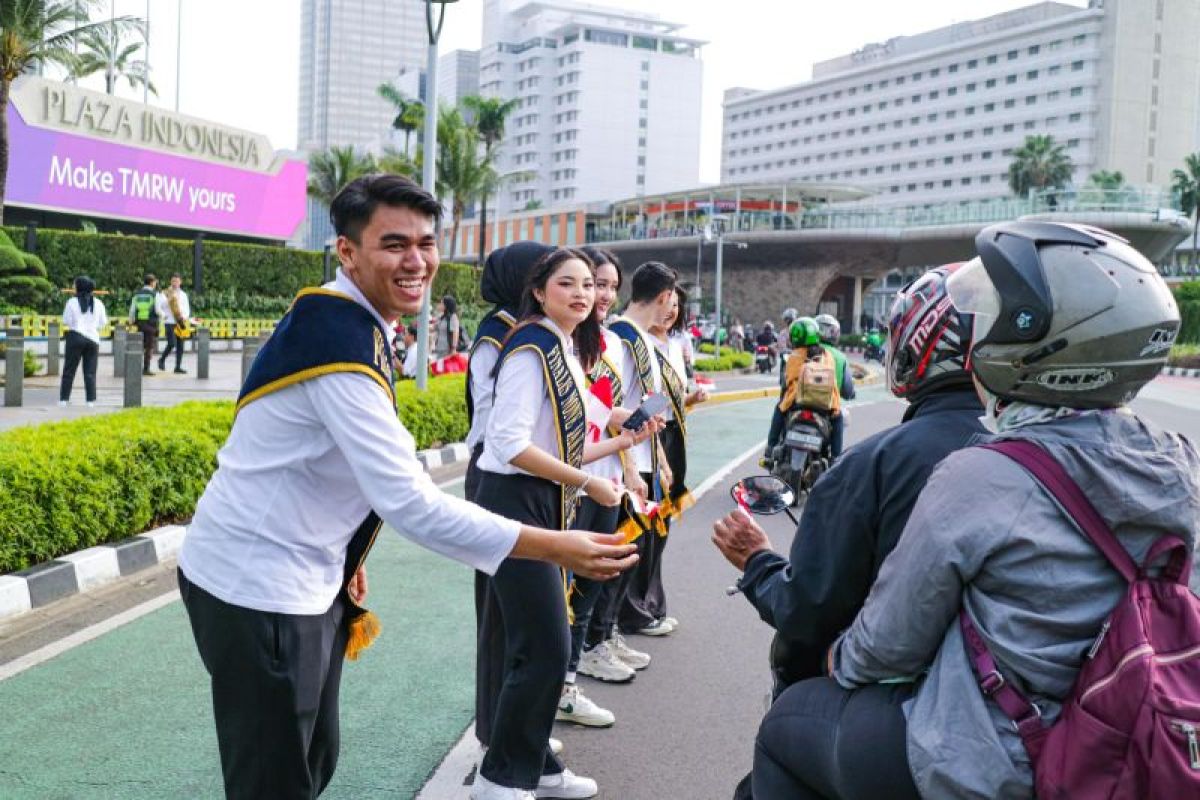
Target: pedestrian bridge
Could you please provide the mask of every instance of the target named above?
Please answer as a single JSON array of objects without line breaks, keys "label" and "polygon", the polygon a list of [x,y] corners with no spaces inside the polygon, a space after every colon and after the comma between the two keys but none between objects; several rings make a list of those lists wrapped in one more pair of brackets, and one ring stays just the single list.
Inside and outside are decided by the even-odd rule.
[{"label": "pedestrian bridge", "polygon": [[[837,315],[847,331],[862,317],[862,291],[892,270],[954,262],[974,257],[974,238],[985,227],[1000,222],[1020,219],[1083,224],[1107,229],[1126,239],[1155,264],[1165,261],[1179,243],[1191,234],[1191,222],[1179,211],[1177,197],[1155,190],[1084,191],[1049,192],[1026,199],[1011,199],[929,207],[823,206],[792,215],[776,214],[769,218],[732,218],[724,236],[722,306],[732,316],[748,321],[775,318],[789,305],[805,313],[817,313],[818,306]],[[593,242],[612,249],[628,267],[653,259],[677,267],[686,286],[698,283],[704,298],[715,296],[715,243],[706,243],[695,228],[662,228],[644,224],[598,227],[593,231]]]}]

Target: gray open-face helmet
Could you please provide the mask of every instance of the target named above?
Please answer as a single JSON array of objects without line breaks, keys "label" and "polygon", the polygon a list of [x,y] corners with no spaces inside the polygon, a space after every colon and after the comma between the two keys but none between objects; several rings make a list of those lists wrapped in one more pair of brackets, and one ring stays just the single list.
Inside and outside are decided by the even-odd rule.
[{"label": "gray open-face helmet", "polygon": [[972,372],[985,388],[1000,399],[1077,408],[1106,408],[1126,403],[1161,370],[1178,332],[1181,318],[1172,294],[1152,264],[1120,237],[1095,227],[1039,222],[1008,222],[986,228],[976,238],[977,257],[948,278],[947,290],[958,311],[974,315]]}]

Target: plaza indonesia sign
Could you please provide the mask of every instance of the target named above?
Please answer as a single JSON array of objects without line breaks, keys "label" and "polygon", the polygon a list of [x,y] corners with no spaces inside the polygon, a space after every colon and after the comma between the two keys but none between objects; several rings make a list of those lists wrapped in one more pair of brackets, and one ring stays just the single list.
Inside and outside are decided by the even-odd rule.
[{"label": "plaza indonesia sign", "polygon": [[303,160],[275,153],[266,137],[61,83],[26,75],[14,83],[7,113],[10,155],[5,202],[11,205],[281,240],[291,237],[305,217],[307,168]]}]

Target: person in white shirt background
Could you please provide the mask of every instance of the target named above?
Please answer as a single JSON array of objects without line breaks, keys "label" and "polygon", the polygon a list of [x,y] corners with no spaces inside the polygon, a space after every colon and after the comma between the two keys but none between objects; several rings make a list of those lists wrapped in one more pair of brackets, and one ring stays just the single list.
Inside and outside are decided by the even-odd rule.
[{"label": "person in white shirt background", "polygon": [[180,273],[173,273],[170,279],[169,287],[156,296],[156,310],[163,323],[166,337],[166,346],[158,360],[159,372],[164,371],[167,358],[174,350],[175,354],[175,374],[186,374],[182,366],[182,360],[184,352],[184,341],[177,335],[176,326],[189,327],[191,312],[188,294],[181,288],[182,280]]},{"label": "person in white shirt background", "polygon": [[61,380],[59,404],[64,406],[69,403],[77,368],[82,362],[87,406],[94,406],[97,397],[96,376],[100,337],[100,331],[109,324],[104,304],[94,294],[95,284],[88,276],[79,276],[74,281],[75,295],[67,301],[63,314],[63,324],[68,329],[65,339],[65,358]]},{"label": "person in white shirt background", "polygon": [[[518,321],[504,343],[496,368],[494,394],[478,468],[480,473],[476,501],[483,507],[539,527],[566,527],[573,515],[576,489],[603,507],[615,507],[622,496],[614,482],[582,470],[584,464],[633,446],[635,439],[630,431],[594,444],[586,441],[584,368],[593,366],[602,349],[600,327],[594,315],[595,288],[592,264],[583,252],[562,247],[541,258],[530,271]],[[566,770],[548,743],[567,670],[570,638],[563,574],[549,565],[509,558],[500,565],[490,583],[500,608],[505,634],[505,673],[496,702],[488,749],[476,775],[471,794],[472,800],[517,800],[536,797],[584,798],[596,795],[597,783]]]},{"label": "person in white shirt background", "polygon": [[410,324],[404,327],[403,342],[405,349],[401,373],[406,378],[416,378],[418,374],[418,361],[419,350],[417,346],[417,336],[418,332],[415,324]]},{"label": "person in white shirt background", "polygon": [[[346,585],[347,549],[370,511],[417,545],[491,573],[506,559],[543,559],[597,578],[613,577],[637,560],[616,537],[541,528],[509,520],[439,491],[416,457],[414,440],[398,419],[388,388],[380,376],[364,369],[313,374],[291,381],[241,407],[184,540],[179,559],[179,583],[199,653],[209,674],[227,798],[316,797],[333,777],[339,748],[338,691],[348,636],[349,603],[360,604],[366,593],[366,573],[360,568]],[[321,290],[307,290],[320,301],[349,308],[344,318],[361,326],[363,309],[379,347],[379,370],[390,369],[390,339],[397,318],[418,311],[440,265],[436,234],[441,203],[410,180],[392,175],[369,175],[351,182],[334,199],[330,212],[340,266],[335,280]],[[292,317],[293,329],[313,324]],[[286,314],[272,339],[289,323]],[[272,342],[258,354],[263,364]]]}]

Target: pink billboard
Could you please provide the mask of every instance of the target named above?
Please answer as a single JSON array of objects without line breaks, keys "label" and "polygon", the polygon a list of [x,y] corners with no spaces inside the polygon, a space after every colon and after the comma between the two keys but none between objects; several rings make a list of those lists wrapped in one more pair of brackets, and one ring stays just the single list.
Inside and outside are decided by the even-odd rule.
[{"label": "pink billboard", "polygon": [[5,202],[12,205],[280,240],[290,239],[305,218],[307,168],[303,159],[274,157],[264,139],[141,106],[106,96],[40,80],[24,87],[25,102],[8,104],[7,115],[10,153]]}]

